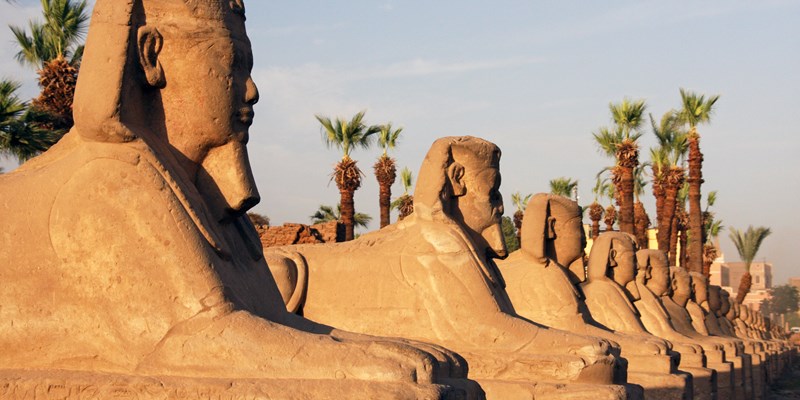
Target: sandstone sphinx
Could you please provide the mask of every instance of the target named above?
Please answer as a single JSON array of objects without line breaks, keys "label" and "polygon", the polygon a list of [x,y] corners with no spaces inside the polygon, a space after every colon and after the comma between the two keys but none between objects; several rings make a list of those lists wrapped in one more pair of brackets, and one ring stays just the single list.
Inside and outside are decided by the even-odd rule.
[{"label": "sandstone sphinx", "polygon": [[[504,289],[504,280],[493,259],[507,255],[500,224],[504,206],[499,192],[500,178],[499,168],[500,150],[493,144],[475,137],[445,137],[433,144],[423,163],[414,195],[414,213],[401,221],[353,241],[339,244],[298,246],[267,249],[266,255],[276,276],[307,276],[302,285],[288,284],[293,293],[302,293],[302,300],[293,309],[309,318],[357,332],[411,338],[436,343],[456,351],[468,360],[470,378],[478,380],[491,399],[566,397],[625,398],[624,387],[611,385],[615,360],[609,353],[608,343],[599,339],[541,327],[516,315]],[[298,269],[303,273],[286,272]]]},{"label": "sandstone sphinx", "polygon": [[714,363],[718,374],[718,392],[720,398],[735,398],[737,391],[740,397],[744,392],[744,379],[742,375],[742,359],[739,355],[740,351],[732,341],[717,337],[713,337],[697,331],[687,307],[693,303],[692,299],[693,295],[692,280],[689,274],[685,269],[678,267],[670,267],[670,276],[671,288],[669,292],[661,297],[662,303],[670,317],[674,328],[679,332],[694,339],[698,343],[702,345],[706,354],[708,363]]},{"label": "sandstone sphinx", "polygon": [[636,281],[639,298],[633,302],[639,314],[640,320],[647,331],[654,335],[668,340],[673,344],[673,348],[681,354],[681,370],[689,372],[693,375],[694,393],[694,399],[711,399],[717,397],[716,371],[712,369],[714,364],[708,365],[701,345],[697,343],[691,338],[676,331],[672,324],[670,316],[664,308],[661,298],[670,289],[669,268],[667,254],[662,251],[651,249],[644,249],[637,252],[637,271]]},{"label": "sandstone sphinx", "polygon": [[627,362],[627,381],[633,383],[646,383],[653,380],[648,377],[655,371],[669,372],[673,369],[667,343],[646,333],[626,333],[606,329],[593,320],[585,304],[582,290],[575,285],[585,279],[583,256],[585,244],[581,210],[577,203],[564,197],[547,194],[537,194],[529,201],[524,217],[521,239],[521,249],[498,263],[506,283],[506,290],[518,314],[539,324],[572,332],[602,337],[618,345],[619,356]]},{"label": "sandstone sphinx", "polygon": [[[751,356],[753,396],[755,398],[765,398],[767,389],[766,385],[769,359],[769,355],[765,350],[763,343],[755,340],[743,340],[744,346],[744,351]],[[710,313],[714,313],[716,328],[720,336],[731,337],[736,337],[735,330],[726,315],[731,311],[731,306],[728,292],[715,285],[709,285],[709,303]]]},{"label": "sandstone sphinx", "polygon": [[[604,232],[594,242],[589,256],[586,280],[580,286],[586,298],[586,304],[593,319],[607,329],[638,335],[652,335],[643,326],[633,302],[641,298],[635,279],[637,271],[636,264],[636,250],[635,239],[629,234],[618,232]],[[693,397],[692,375],[677,370],[677,365],[670,365],[669,369],[655,365],[653,370],[642,379],[649,378],[645,381],[637,382],[643,386],[649,398],[677,399]]]},{"label": "sandstone sphinx", "polygon": [[262,255],[257,235],[244,213],[259,201],[245,149],[258,92],[250,76],[252,56],[244,25],[244,6],[240,0],[98,0],[95,5],[74,104],[75,126],[53,149],[0,178],[0,215],[5,224],[0,257],[0,383],[0,398],[246,398],[325,399],[354,398],[452,398],[466,393],[440,383],[464,376],[464,366],[454,353],[424,344],[421,348],[400,340],[374,338],[335,330],[288,313]]}]

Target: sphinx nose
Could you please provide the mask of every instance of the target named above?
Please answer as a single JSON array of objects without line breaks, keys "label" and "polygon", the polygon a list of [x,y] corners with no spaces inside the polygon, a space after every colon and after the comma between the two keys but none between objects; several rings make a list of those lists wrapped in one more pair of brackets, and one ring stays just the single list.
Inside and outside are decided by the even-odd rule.
[{"label": "sphinx nose", "polygon": [[246,80],[245,102],[250,105],[256,104],[259,100],[259,93],[257,87],[255,83],[252,79],[252,77],[248,77],[247,82]]}]

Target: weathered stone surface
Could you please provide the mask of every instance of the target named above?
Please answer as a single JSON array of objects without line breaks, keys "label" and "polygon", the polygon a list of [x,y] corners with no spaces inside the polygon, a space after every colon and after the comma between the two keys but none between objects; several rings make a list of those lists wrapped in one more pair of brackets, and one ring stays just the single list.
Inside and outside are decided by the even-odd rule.
[{"label": "weathered stone surface", "polygon": [[[290,308],[312,319],[358,332],[411,338],[433,342],[455,350],[465,357],[470,365],[469,375],[480,382],[491,381],[513,382],[519,387],[542,381],[612,384],[615,361],[606,342],[596,338],[541,327],[517,316],[504,290],[505,283],[493,260],[507,255],[499,223],[503,208],[499,187],[499,149],[492,143],[473,137],[449,137],[436,140],[423,163],[415,192],[414,214],[395,224],[343,244],[299,246],[267,249],[265,254],[276,277],[286,277],[307,274],[306,287],[287,281],[285,298],[294,298],[299,289],[304,293],[301,304],[290,303]],[[487,389],[487,396],[506,399],[511,393]],[[569,393],[569,385],[559,392]],[[619,387],[613,387],[612,393],[619,393]]]},{"label": "weathered stone surface", "polygon": [[272,247],[299,244],[334,243],[344,241],[344,226],[336,221],[330,221],[325,223],[312,225],[307,225],[295,223],[287,223],[281,226],[264,226],[256,227],[259,236],[263,247]]},{"label": "weathered stone surface", "polygon": [[[98,0],[95,4],[74,105],[75,127],[52,149],[0,179],[0,218],[5,224],[0,246],[12,250],[0,252],[0,370],[5,381],[21,391],[64,388],[70,393],[95,382],[102,390],[125,393],[107,382],[84,374],[114,375],[131,391],[156,389],[169,398],[173,386],[150,385],[153,377],[172,376],[203,382],[217,381],[249,387],[241,393],[268,388],[278,398],[438,398],[454,392],[440,383],[459,387],[460,394],[479,399],[483,395],[473,382],[465,381],[466,365],[460,357],[442,347],[400,339],[371,337],[338,330],[288,313],[264,257],[259,237],[244,213],[259,201],[245,146],[259,94],[250,76],[253,58],[244,25],[244,7],[241,0]],[[29,375],[16,379],[8,370],[25,370]],[[47,383],[64,377],[64,385]],[[202,384],[188,394],[201,394]]]}]

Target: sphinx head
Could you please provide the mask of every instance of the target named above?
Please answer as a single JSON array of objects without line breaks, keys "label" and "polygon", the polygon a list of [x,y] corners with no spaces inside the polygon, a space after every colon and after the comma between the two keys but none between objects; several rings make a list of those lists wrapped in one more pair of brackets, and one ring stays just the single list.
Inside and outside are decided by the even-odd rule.
[{"label": "sphinx head", "polygon": [[735,312],[733,308],[729,293],[725,290],[720,290],[721,307],[720,311],[720,315],[725,316],[727,319],[732,320],[735,318]]},{"label": "sphinx head", "polygon": [[478,251],[490,258],[503,258],[508,255],[501,227],[501,219],[504,212],[503,200],[499,190],[501,180],[499,168],[500,149],[494,144],[479,138],[466,136],[464,137],[445,137],[435,141],[422,164],[414,196],[414,214],[418,219],[457,224],[466,232]]},{"label": "sphinx head", "polygon": [[707,277],[700,273],[694,272],[690,272],[689,274],[691,278],[692,292],[692,300],[699,305],[707,307],[708,295],[708,282]]},{"label": "sphinx head", "polygon": [[567,269],[574,282],[581,282],[585,280],[584,251],[586,240],[582,222],[582,211],[576,202],[561,196],[541,193],[535,195],[527,205],[523,221],[521,235],[521,249],[536,259],[547,266],[551,260]]},{"label": "sphinx head", "polygon": [[588,280],[612,280],[625,289],[631,300],[635,301],[641,298],[635,280],[637,271],[636,260],[636,250],[635,239],[629,234],[618,232],[607,232],[600,235],[594,242],[589,256],[588,275]]},{"label": "sphinx head", "polygon": [[671,296],[674,301],[681,306],[685,306],[692,297],[692,280],[687,270],[680,267],[670,267],[671,289]]},{"label": "sphinx head", "polygon": [[258,92],[250,76],[252,65],[251,47],[244,28],[244,7],[241,0],[98,0],[95,6],[75,98],[74,111],[77,131],[84,140],[107,142],[144,141],[167,167],[196,186],[215,218],[222,222],[240,216],[259,201],[245,147],[253,117],[253,106],[258,100]]},{"label": "sphinx head", "polygon": [[668,260],[667,256],[663,251],[652,249],[644,249],[637,252],[638,280],[647,286],[647,288],[657,296],[661,296],[669,294],[670,288],[670,282]]},{"label": "sphinx head", "polygon": [[718,316],[722,316],[722,306],[721,287],[714,285],[708,285],[708,306],[711,312]]}]

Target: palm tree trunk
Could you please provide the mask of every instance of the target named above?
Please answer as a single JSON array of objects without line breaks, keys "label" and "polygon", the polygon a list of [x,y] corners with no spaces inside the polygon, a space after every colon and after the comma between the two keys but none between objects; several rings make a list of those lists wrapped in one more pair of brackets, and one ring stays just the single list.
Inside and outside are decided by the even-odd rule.
[{"label": "palm tree trunk", "polygon": [[752,277],[749,271],[749,265],[747,265],[747,270],[742,276],[737,293],[736,299],[739,304],[743,304],[743,302],[750,290],[752,282]]},{"label": "palm tree trunk", "polygon": [[671,266],[678,266],[677,254],[678,238],[679,234],[678,223],[677,218],[673,217],[670,224],[670,234],[669,257],[669,261]]},{"label": "palm tree trunk", "polygon": [[647,229],[650,224],[650,220],[642,201],[637,201],[634,206],[635,218],[635,228],[637,241],[640,249],[649,249],[649,242],[647,233]]},{"label": "palm tree trunk", "polygon": [[378,160],[373,167],[379,186],[380,227],[382,228],[390,224],[391,196],[391,187],[396,179],[396,169],[394,160],[384,154]]},{"label": "palm tree trunk", "polygon": [[341,205],[341,220],[345,227],[345,241],[349,241],[354,239],[354,191],[346,189],[340,189]]},{"label": "palm tree trunk", "polygon": [[666,193],[665,182],[662,177],[665,171],[658,171],[654,169],[653,172],[654,176],[653,183],[653,194],[655,198],[657,235],[658,249],[664,251],[668,251],[669,245],[669,231],[670,231],[666,217],[666,207],[665,209]]},{"label": "palm tree trunk", "polygon": [[634,210],[634,202],[633,187],[634,181],[633,172],[633,168],[627,167],[621,167],[621,188],[619,209],[619,217],[618,215],[620,231],[634,235],[635,235]]},{"label": "palm tree trunk", "polygon": [[677,208],[675,217],[678,241],[677,248],[678,246],[678,258],[679,266],[686,268],[688,264],[687,241],[689,236],[691,236],[688,231],[688,217],[684,205],[679,203]]},{"label": "palm tree trunk", "polygon": [[514,213],[513,218],[513,222],[516,229],[516,237],[518,241],[519,242],[521,246],[521,231],[524,215],[523,211],[519,210],[518,210]]},{"label": "palm tree trunk", "polygon": [[665,185],[665,196],[663,206],[663,213],[664,221],[659,223],[659,250],[669,252],[670,256],[670,265],[676,265],[675,251],[677,243],[677,224],[676,217],[678,192],[683,184],[684,174],[683,169],[679,167],[671,167],[668,173]]},{"label": "palm tree trunk", "polygon": [[596,240],[599,235],[600,231],[600,222],[602,218],[603,214],[603,209],[601,205],[595,201],[589,207],[589,215],[592,222],[591,235],[592,240]]},{"label": "palm tree trunk", "polygon": [[702,272],[702,217],[701,200],[702,168],[703,156],[699,147],[699,137],[696,133],[689,136],[689,156],[688,160],[689,168],[689,175],[687,181],[689,184],[688,200],[689,204],[689,228],[693,233],[689,239],[688,248],[688,261],[687,270],[700,273]]},{"label": "palm tree trunk", "polygon": [[619,197],[619,216],[618,216],[620,231],[635,235],[634,196],[634,171],[638,166],[638,148],[635,142],[627,139],[618,146],[616,154],[618,163],[614,172],[619,174],[619,189],[618,193]]},{"label": "palm tree trunk", "polygon": [[390,224],[390,214],[391,192],[391,187],[381,182],[379,192],[380,221],[380,227],[382,228]]}]

